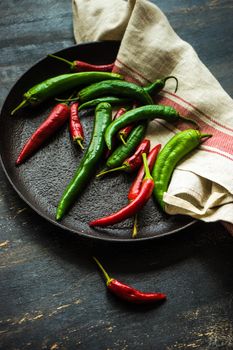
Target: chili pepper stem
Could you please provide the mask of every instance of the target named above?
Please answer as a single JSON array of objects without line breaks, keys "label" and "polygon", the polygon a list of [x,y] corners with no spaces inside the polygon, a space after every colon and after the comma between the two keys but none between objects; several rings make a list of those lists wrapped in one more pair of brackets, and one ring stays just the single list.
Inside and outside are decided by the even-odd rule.
[{"label": "chili pepper stem", "polygon": [[65,102],[65,103],[78,101],[80,99],[77,97],[75,98],[71,98],[65,99],[55,98],[56,101],[61,102]]},{"label": "chili pepper stem", "polygon": [[176,82],[175,90],[174,92],[175,94],[178,88],[178,79],[174,76],[169,76],[162,79],[156,80],[156,81],[152,83],[148,86],[146,86],[146,91],[150,94],[154,93],[155,91],[158,92],[159,92],[158,89],[158,83],[160,83],[161,84],[160,89],[161,90],[165,85],[167,81],[167,80],[172,79],[174,79]]},{"label": "chili pepper stem", "polygon": [[137,228],[138,220],[138,216],[139,215],[135,214],[134,219],[134,221],[132,233],[132,238],[136,238],[138,232]]},{"label": "chili pepper stem", "polygon": [[196,121],[189,118],[184,117],[180,116],[179,116],[181,121],[182,121],[193,124],[199,129],[200,128],[197,122]]},{"label": "chili pepper stem", "polygon": [[28,101],[27,100],[23,100],[15,109],[11,111],[11,115],[16,114],[14,113],[23,107],[28,105]]},{"label": "chili pepper stem", "polygon": [[117,171],[123,170],[127,167],[124,165],[123,165],[122,166],[111,169],[101,171],[101,172],[96,175],[97,178],[109,173]]},{"label": "chili pepper stem", "polygon": [[212,137],[212,134],[203,134],[202,133],[201,138],[205,138],[205,137],[209,138]]},{"label": "chili pepper stem", "polygon": [[69,102],[77,101],[77,97],[75,98],[72,97],[76,95],[74,94],[78,94],[77,93],[75,90],[68,98],[69,99],[63,99],[55,98],[55,102],[56,101],[67,104],[68,106]]},{"label": "chili pepper stem", "polygon": [[78,139],[76,141],[82,150],[84,150],[84,147],[82,143],[82,140]]},{"label": "chili pepper stem", "polygon": [[52,54],[48,54],[48,57],[51,57],[64,62],[67,64],[69,64],[70,67],[73,68],[73,63],[70,61],[65,59]]},{"label": "chili pepper stem", "polygon": [[120,139],[125,146],[126,144],[126,142],[122,134],[119,135]]},{"label": "chili pepper stem", "polygon": [[163,81],[165,86],[166,81],[170,79],[174,79],[176,81],[176,85],[174,93],[176,93],[178,88],[178,79],[174,76],[170,76],[166,77]]},{"label": "chili pepper stem", "polygon": [[110,277],[102,265],[97,258],[93,256],[93,258],[96,263],[102,272],[106,281],[107,286],[110,284],[113,279]]},{"label": "chili pepper stem", "polygon": [[144,168],[145,174],[144,179],[149,179],[153,180],[153,177],[151,176],[147,160],[147,156],[146,153],[143,153],[142,155]]}]

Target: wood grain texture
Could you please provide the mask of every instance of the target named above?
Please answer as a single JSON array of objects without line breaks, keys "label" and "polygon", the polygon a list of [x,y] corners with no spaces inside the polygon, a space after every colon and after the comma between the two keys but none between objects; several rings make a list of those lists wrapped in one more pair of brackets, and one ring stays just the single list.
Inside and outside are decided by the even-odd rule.
[{"label": "wood grain texture", "polygon": [[[124,245],[91,245],[52,226],[27,207],[10,186],[1,169],[0,176],[0,289],[1,296],[0,319],[0,350],[27,349],[83,349],[124,350],[135,349],[176,350],[233,349],[232,276],[233,259],[232,252],[232,239],[220,224],[198,224],[190,229],[175,236],[132,248]],[[73,45],[71,3],[67,0],[17,1],[0,1],[1,50],[0,61],[1,105],[13,84],[29,67],[48,53]],[[155,1],[167,15],[177,33],[192,44],[203,61],[217,78],[228,93],[233,97],[232,70],[232,58],[233,4],[231,0],[177,0],[163,1]],[[143,290],[159,290],[168,294],[167,303],[152,308],[137,307],[120,302],[107,292],[100,275],[91,259],[91,254],[97,254],[113,276]]]}]

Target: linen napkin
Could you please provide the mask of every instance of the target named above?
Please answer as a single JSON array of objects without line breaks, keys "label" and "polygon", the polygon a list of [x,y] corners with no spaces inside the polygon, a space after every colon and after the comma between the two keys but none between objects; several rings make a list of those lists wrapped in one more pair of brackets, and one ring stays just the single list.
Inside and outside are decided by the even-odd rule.
[{"label": "linen napkin", "polygon": [[[175,33],[165,16],[159,8],[146,0],[106,0],[73,0],[73,24],[76,43],[100,40],[122,40],[115,64],[114,71],[123,74],[126,80],[145,85],[157,79],[171,75],[177,76],[179,83],[178,93],[174,94],[174,81],[169,80],[157,99],[157,103],[173,106],[183,116],[191,118],[197,121],[203,133],[209,133],[214,135],[179,163],[173,174],[168,190],[164,195],[165,209],[168,214],[184,214],[207,222],[224,221],[229,231],[233,228],[233,188],[233,101],[210,72],[201,61],[192,47]],[[150,122],[147,135],[151,140],[152,145],[159,143],[164,144],[177,132],[191,126],[179,123],[175,126],[159,120]]]}]

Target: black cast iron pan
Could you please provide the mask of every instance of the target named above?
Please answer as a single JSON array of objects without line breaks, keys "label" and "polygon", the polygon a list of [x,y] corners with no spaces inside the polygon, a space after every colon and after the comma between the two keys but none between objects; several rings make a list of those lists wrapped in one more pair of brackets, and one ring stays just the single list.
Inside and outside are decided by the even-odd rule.
[{"label": "black cast iron pan", "polygon": [[[139,233],[137,239],[131,239],[132,219],[110,227],[96,230],[89,227],[88,222],[96,218],[109,214],[127,204],[127,192],[133,177],[126,174],[118,174],[98,179],[93,178],[89,185],[78,199],[73,207],[61,223],[56,222],[54,218],[57,204],[63,191],[74,173],[82,157],[82,151],[71,142],[67,125],[61,130],[38,152],[20,167],[15,167],[15,161],[19,152],[27,139],[46,117],[55,101],[49,102],[33,109],[25,109],[14,116],[10,116],[11,110],[21,101],[23,93],[38,82],[53,76],[69,72],[69,67],[62,62],[46,57],[36,64],[24,74],[12,88],[2,108],[0,119],[0,154],[2,166],[11,184],[23,200],[40,215],[55,225],[72,232],[83,237],[99,240],[118,242],[126,241],[137,242],[154,239],[177,232],[193,224],[195,220],[185,216],[170,216],[162,213],[152,199],[147,204],[139,216]],[[78,59],[97,64],[112,63],[118,53],[119,42],[108,41],[77,45],[60,51],[55,54],[72,61]],[[93,123],[93,112],[83,112],[82,117],[86,139],[85,146],[87,147],[91,134]]]}]

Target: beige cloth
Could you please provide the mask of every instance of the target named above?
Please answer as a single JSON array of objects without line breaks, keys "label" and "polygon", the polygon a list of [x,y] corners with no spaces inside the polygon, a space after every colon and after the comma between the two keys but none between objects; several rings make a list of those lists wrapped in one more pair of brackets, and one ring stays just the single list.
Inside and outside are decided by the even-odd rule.
[{"label": "beige cloth", "polygon": [[[73,12],[74,34],[77,43],[98,40],[122,40],[116,61],[114,71],[122,73],[126,79],[144,85],[156,79],[170,75],[175,75],[179,81],[178,93],[174,94],[174,81],[170,80],[160,95],[159,103],[173,106],[184,116],[190,116],[199,123],[203,132],[213,134],[213,136],[179,164],[174,172],[167,192],[164,196],[166,212],[172,214],[186,214],[207,222],[222,220],[233,225],[233,101],[222,88],[218,82],[200,60],[192,47],[175,33],[165,16],[158,7],[145,0],[106,0],[73,0]],[[190,125],[178,125],[174,126],[161,121],[152,121],[147,132],[154,146],[159,142],[163,144],[179,130],[190,127]]]}]

